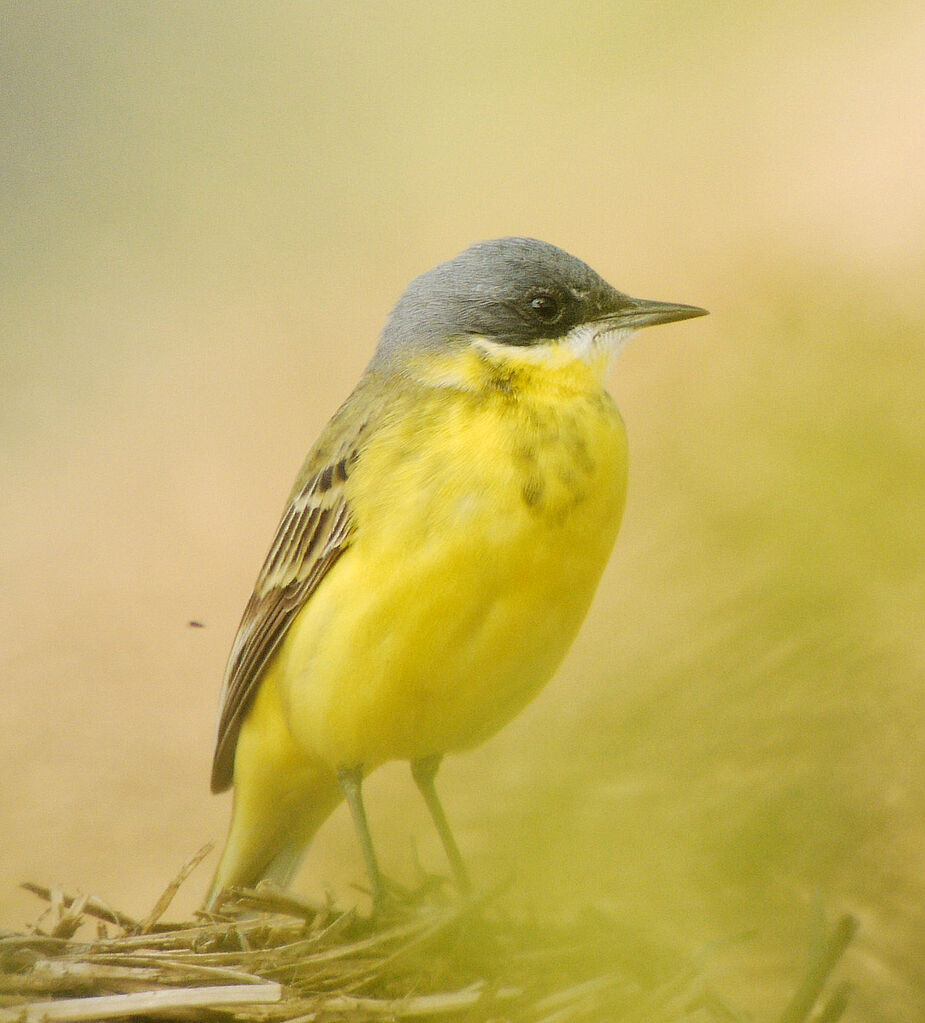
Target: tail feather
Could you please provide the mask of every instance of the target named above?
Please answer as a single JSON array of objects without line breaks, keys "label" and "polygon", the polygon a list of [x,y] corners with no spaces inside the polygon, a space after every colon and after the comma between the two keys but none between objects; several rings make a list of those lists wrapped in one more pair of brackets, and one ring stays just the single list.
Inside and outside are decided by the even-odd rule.
[{"label": "tail feather", "polygon": [[335,776],[327,772],[317,772],[307,778],[303,771],[286,777],[288,792],[249,791],[247,786],[237,783],[230,832],[219,864],[204,904],[207,911],[214,908],[222,891],[230,886],[255,887],[262,879],[269,879],[281,887],[287,887],[293,880],[313,836],[343,797]]},{"label": "tail feather", "polygon": [[214,908],[223,890],[230,886],[253,887],[266,877],[285,888],[292,880],[314,834],[344,797],[334,771],[296,746],[288,727],[286,710],[277,685],[276,669],[271,666],[241,727],[236,744],[233,769],[234,801],[230,828],[224,851],[204,904],[207,911]]}]

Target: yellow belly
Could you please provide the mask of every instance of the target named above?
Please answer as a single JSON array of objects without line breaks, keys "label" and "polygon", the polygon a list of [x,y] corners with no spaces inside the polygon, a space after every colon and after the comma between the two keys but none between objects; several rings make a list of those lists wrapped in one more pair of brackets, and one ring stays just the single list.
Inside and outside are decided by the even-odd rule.
[{"label": "yellow belly", "polygon": [[514,716],[552,675],[580,627],[616,536],[625,496],[626,450],[623,424],[610,399],[601,390],[527,400],[435,390],[395,413],[393,423],[378,432],[358,461],[347,485],[356,523],[354,541],[295,620],[261,687],[273,687],[284,709],[292,740],[307,756],[333,767],[361,764],[369,768],[391,759],[410,759],[469,747],[488,737]]}]

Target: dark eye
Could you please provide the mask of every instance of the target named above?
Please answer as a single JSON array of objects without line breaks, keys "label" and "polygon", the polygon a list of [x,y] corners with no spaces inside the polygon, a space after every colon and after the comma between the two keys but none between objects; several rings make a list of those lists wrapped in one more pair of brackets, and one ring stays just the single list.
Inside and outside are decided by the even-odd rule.
[{"label": "dark eye", "polygon": [[545,294],[535,296],[531,301],[530,305],[535,315],[545,322],[551,323],[558,319],[561,313],[561,306],[559,301],[555,296]]}]

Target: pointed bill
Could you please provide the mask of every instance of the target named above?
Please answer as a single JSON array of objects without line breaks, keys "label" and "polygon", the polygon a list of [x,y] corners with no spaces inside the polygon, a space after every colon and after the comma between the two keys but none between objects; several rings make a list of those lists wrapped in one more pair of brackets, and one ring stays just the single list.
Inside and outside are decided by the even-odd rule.
[{"label": "pointed bill", "polygon": [[699,307],[674,303],[637,299],[630,299],[626,306],[602,318],[598,323],[607,325],[613,329],[629,328],[633,330],[653,325],[678,321],[707,315],[708,311]]}]

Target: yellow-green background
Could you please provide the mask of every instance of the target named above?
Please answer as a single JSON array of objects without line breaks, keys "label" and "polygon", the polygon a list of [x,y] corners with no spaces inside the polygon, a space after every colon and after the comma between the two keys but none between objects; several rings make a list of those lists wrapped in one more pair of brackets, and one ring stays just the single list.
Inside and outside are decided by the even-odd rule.
[{"label": "yellow-green background", "polygon": [[[750,1010],[778,1010],[803,964],[818,913],[856,912],[863,928],[842,971],[856,983],[852,1020],[911,1020],[925,1017],[925,723],[923,349],[925,16],[918,2],[653,3],[5,3],[0,8],[3,90],[0,575],[0,919],[20,927],[37,909],[14,885],[28,878],[93,892],[129,912],[145,912],[183,860],[208,838],[223,838],[229,800],[207,794],[213,720],[225,654],[293,475],[311,440],[359,375],[390,305],[413,276],[478,239],[520,232],[569,248],[629,293],[708,306],[710,318],[644,332],[621,358],[612,386],[629,426],[632,460],[626,524],[583,633],[555,681],[521,717],[489,745],[445,765],[442,791],[480,888],[511,875],[516,898],[544,912],[599,905],[701,956],[716,984]],[[409,878],[415,858],[442,870],[441,853],[402,765],[384,769],[369,785],[369,809],[387,870]],[[345,815],[338,812],[316,841],[300,886],[350,899],[363,870]],[[206,873],[179,898],[190,910]]]}]

